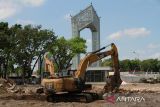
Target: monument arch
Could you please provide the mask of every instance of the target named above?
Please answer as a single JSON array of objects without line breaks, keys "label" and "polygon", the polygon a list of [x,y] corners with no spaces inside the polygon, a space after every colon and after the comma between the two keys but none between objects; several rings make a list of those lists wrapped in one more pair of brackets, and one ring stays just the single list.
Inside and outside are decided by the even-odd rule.
[{"label": "monument arch", "polygon": [[[76,15],[71,18],[72,30],[72,37],[79,36],[80,36],[80,31],[81,31],[86,28],[89,28],[91,30],[92,34],[92,51],[94,51],[100,49],[100,19],[97,14],[95,10],[92,5],[92,4],[85,9],[81,11]],[[76,69],[78,64],[79,64],[80,60],[80,55],[76,55],[73,59],[72,61],[73,65],[72,64],[72,69]],[[96,67],[100,65],[99,62],[97,62],[93,64],[93,66],[97,66]]]}]

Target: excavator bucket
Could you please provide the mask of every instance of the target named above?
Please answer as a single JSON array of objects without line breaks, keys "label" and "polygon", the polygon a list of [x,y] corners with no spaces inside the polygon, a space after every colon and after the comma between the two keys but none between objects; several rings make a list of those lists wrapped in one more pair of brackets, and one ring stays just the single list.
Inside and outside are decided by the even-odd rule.
[{"label": "excavator bucket", "polygon": [[114,75],[107,77],[105,86],[104,87],[104,93],[109,92],[116,92],[119,88],[122,82],[121,78],[120,77],[120,76],[119,76]]}]

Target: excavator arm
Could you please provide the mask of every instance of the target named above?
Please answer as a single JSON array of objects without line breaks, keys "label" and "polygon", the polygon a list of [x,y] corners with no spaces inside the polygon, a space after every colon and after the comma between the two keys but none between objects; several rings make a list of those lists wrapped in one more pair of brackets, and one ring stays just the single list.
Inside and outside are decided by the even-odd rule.
[{"label": "excavator arm", "polygon": [[88,66],[97,61],[100,60],[105,57],[110,55],[112,52],[113,51],[106,51],[108,52],[104,52],[93,54],[88,55],[88,56],[81,60],[81,61],[75,74],[76,78],[84,78],[84,75]]},{"label": "excavator arm", "polygon": [[44,56],[45,62],[45,70],[46,72],[50,72],[50,75],[53,76],[54,76],[54,64],[53,63],[47,56],[48,53],[47,52]]},{"label": "excavator arm", "polygon": [[122,81],[121,82],[119,68],[118,52],[116,45],[113,42],[111,45],[111,49],[107,51],[101,52],[99,52],[107,47],[109,46],[107,46],[102,48],[101,49],[91,53],[91,54],[88,55],[83,59],[81,61],[76,72],[75,73],[75,77],[78,78],[82,78],[80,79],[84,80],[86,70],[89,65],[108,56],[111,56],[113,64],[113,68],[114,74],[112,77],[109,77],[110,81],[109,83],[107,80],[105,87],[111,87],[110,91],[111,90],[112,90],[119,87]]}]

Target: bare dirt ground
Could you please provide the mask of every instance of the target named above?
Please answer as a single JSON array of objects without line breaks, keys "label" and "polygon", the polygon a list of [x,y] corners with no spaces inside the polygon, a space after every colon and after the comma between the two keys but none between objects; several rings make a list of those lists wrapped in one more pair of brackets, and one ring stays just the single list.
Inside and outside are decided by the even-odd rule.
[{"label": "bare dirt ground", "polygon": [[[14,93],[8,93],[1,89],[0,90],[0,107],[160,107],[160,84],[149,84],[139,83],[136,83],[132,84],[127,84],[123,85],[120,87],[120,91],[117,93],[120,93],[119,96],[123,96],[126,95],[131,98],[134,97],[142,97],[146,100],[140,101],[142,102],[134,101],[116,101],[113,103],[110,102],[106,100],[99,100],[89,103],[71,102],[57,102],[51,103],[46,101],[46,99],[45,95],[39,95],[34,93],[35,86],[21,86],[22,89],[25,89],[25,90],[22,91],[22,93],[12,94]],[[103,86],[104,85],[94,85],[93,88],[93,90],[97,92],[102,90]],[[25,91],[25,93],[23,92],[24,91]]]}]

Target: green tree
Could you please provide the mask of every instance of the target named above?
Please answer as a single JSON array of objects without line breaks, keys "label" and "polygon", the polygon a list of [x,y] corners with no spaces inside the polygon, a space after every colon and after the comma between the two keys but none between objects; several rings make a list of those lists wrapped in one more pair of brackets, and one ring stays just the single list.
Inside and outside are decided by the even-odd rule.
[{"label": "green tree", "polygon": [[125,60],[120,61],[120,69],[123,71],[130,71],[131,69],[131,61],[129,59],[125,59]]},{"label": "green tree", "polygon": [[87,42],[83,39],[79,37],[77,37],[67,40],[63,37],[59,37],[61,38],[58,38],[56,42],[51,45],[53,46],[49,48],[49,50],[52,55],[54,64],[57,69],[58,72],[60,72],[65,69],[66,69],[71,65],[70,63],[73,57],[78,54],[83,53],[87,52],[86,51],[86,47],[85,42]]},{"label": "green tree", "polygon": [[158,72],[160,67],[159,64],[159,63],[158,59],[146,59],[148,60],[143,60],[141,66],[142,64],[142,69],[145,71],[149,71]]},{"label": "green tree", "polygon": [[160,72],[160,60],[158,60],[157,65],[157,71]]},{"label": "green tree", "polygon": [[130,66],[130,70],[133,70],[131,71],[136,70],[141,70],[141,67],[140,62],[141,64],[140,60],[136,59],[134,60],[130,60],[130,64],[131,62]]},{"label": "green tree", "polygon": [[17,43],[16,42],[16,47],[13,53],[14,59],[16,63],[19,66],[23,68],[23,76],[27,76],[26,75],[30,77],[32,73],[31,70],[31,64],[34,57],[39,55],[42,51],[46,51],[46,48],[50,46],[50,44],[54,42],[56,38],[56,36],[54,36],[54,32],[49,30],[44,29],[41,29],[41,26],[36,26],[34,27],[30,25],[26,25],[28,26],[20,27],[22,28],[16,30],[16,36],[15,40]]},{"label": "green tree", "polygon": [[[7,74],[7,71],[10,70],[11,72],[16,71],[14,66],[16,65],[19,69],[19,66],[22,70],[23,77],[27,76],[31,76],[32,73],[31,68],[31,63],[35,56],[37,56],[41,53],[47,51],[47,48],[56,40],[56,36],[55,36],[53,31],[52,30],[42,29],[41,26],[37,26],[27,25],[23,27],[20,25],[18,25],[16,24],[9,28],[7,23],[2,22],[1,24],[0,22],[0,58],[6,60],[4,61],[5,67],[5,74]],[[3,40],[3,44],[2,42]],[[8,70],[7,69],[8,67]]]},{"label": "green tree", "polygon": [[106,59],[102,61],[101,66],[105,67],[106,66],[111,66],[112,68],[112,62],[111,58],[107,59]]},{"label": "green tree", "polygon": [[4,69],[2,70],[4,71],[0,70],[0,71],[4,73],[0,73],[2,74],[2,77],[6,78],[7,73],[8,69],[8,67],[9,67],[11,63],[10,64],[11,58],[11,48],[12,48],[14,47],[11,40],[12,39],[12,35],[10,35],[10,30],[8,26],[8,23],[6,22],[1,22],[0,25],[0,59],[2,59],[0,63],[1,66],[3,64]]}]

